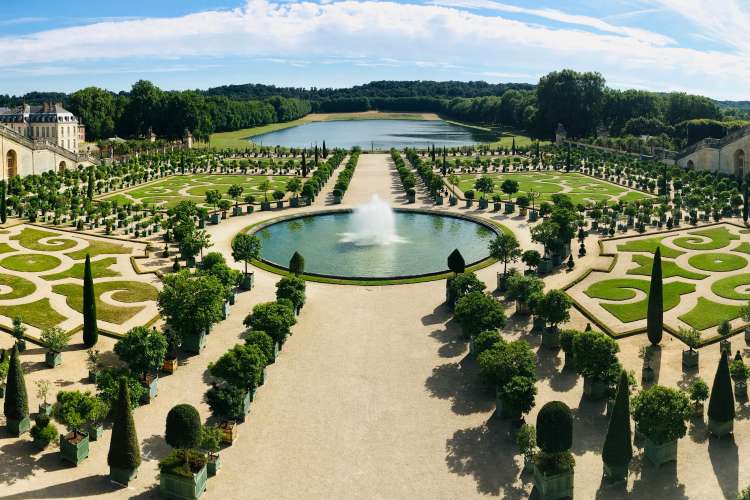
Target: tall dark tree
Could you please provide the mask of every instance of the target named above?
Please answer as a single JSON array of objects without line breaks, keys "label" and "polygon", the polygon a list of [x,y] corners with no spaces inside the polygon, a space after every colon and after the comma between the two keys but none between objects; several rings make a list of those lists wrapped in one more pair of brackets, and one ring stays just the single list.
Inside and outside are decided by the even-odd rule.
[{"label": "tall dark tree", "polygon": [[748,180],[746,179],[744,183],[743,196],[743,211],[742,213],[744,222],[746,225],[750,216],[750,201],[748,198],[750,194],[748,187]]},{"label": "tall dark tree", "polygon": [[[12,349],[6,384],[6,390],[4,402],[4,414],[9,427],[14,422],[23,421],[29,417],[28,399],[24,376],[16,345]],[[19,433],[28,430],[28,424],[25,429],[10,429],[14,433]]]},{"label": "tall dark tree", "polygon": [[308,171],[306,157],[306,153],[304,149],[302,152],[301,166],[302,174],[303,177],[307,177]]},{"label": "tall dark tree", "polygon": [[322,156],[325,160],[327,158],[328,154],[328,152],[326,146],[325,140],[324,139],[322,146]]},{"label": "tall dark tree", "polygon": [[649,340],[653,345],[657,345],[661,342],[663,331],[663,289],[662,276],[661,255],[660,248],[657,247],[654,258],[651,276],[650,288],[648,298],[647,325],[647,332]]},{"label": "tall dark tree", "polygon": [[89,170],[87,186],[87,198],[92,201],[94,194],[94,181],[95,183],[93,168],[90,168]]},{"label": "tall dark tree", "polygon": [[317,167],[319,163],[319,152],[317,144],[316,143],[314,150],[314,165]]},{"label": "tall dark tree", "polygon": [[4,180],[0,180],[0,223],[5,224],[7,220],[7,201],[6,184]]},{"label": "tall dark tree", "polygon": [[448,268],[453,272],[457,274],[463,273],[465,270],[465,261],[463,257],[458,249],[454,249],[454,251],[449,255],[447,260]]},{"label": "tall dark tree", "polygon": [[632,458],[633,453],[632,448],[630,418],[629,395],[629,386],[627,373],[623,370],[621,374],[614,406],[612,412],[602,452],[602,456],[604,463],[612,470],[620,469],[620,474],[626,470]]},{"label": "tall dark tree", "polygon": [[714,379],[709,400],[708,415],[710,419],[721,423],[728,422],[734,419],[735,415],[735,404],[730,376],[729,368],[728,355],[726,351],[723,351],[721,357]]},{"label": "tall dark tree", "polygon": [[298,252],[296,250],[290,260],[289,269],[292,273],[298,276],[302,275],[304,272],[304,257]]},{"label": "tall dark tree", "polygon": [[112,411],[113,422],[111,439],[107,462],[110,468],[130,471],[138,468],[141,463],[140,447],[132,414],[129,403],[130,399],[127,381],[124,377],[119,380],[119,389],[118,398],[113,406]]},{"label": "tall dark tree", "polygon": [[93,347],[97,342],[98,338],[97,315],[96,310],[95,293],[89,253],[87,253],[84,268],[83,291],[83,340],[86,347]]}]

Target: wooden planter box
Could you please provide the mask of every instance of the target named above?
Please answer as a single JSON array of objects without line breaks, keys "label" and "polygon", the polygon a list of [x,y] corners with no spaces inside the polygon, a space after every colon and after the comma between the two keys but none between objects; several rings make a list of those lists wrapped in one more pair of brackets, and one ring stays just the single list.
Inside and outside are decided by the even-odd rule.
[{"label": "wooden planter box", "polygon": [[574,486],[574,471],[572,470],[554,475],[547,475],[536,467],[534,469],[534,482],[539,494],[539,500],[556,500],[562,498],[573,498]]},{"label": "wooden planter box", "polygon": [[682,367],[684,371],[692,370],[697,368],[699,363],[699,351],[687,350],[682,352]]},{"label": "wooden planter box", "polygon": [[662,464],[677,460],[677,440],[670,441],[662,444],[656,444],[645,435],[643,436],[644,444],[644,452],[646,457],[656,466],[661,466]]},{"label": "wooden planter box", "polygon": [[18,437],[25,433],[29,431],[31,426],[30,419],[28,416],[19,420],[7,418],[6,421],[6,428],[9,433],[14,436]]},{"label": "wooden planter box", "polygon": [[606,397],[608,388],[606,383],[603,381],[591,378],[592,377],[584,377],[584,396],[591,400],[600,400]]},{"label": "wooden planter box", "polygon": [[232,420],[220,422],[219,428],[222,432],[222,438],[221,440],[222,444],[231,445],[238,435],[238,431],[239,429],[236,422]]},{"label": "wooden planter box", "polygon": [[165,359],[162,366],[162,371],[166,373],[171,374],[175,372],[177,370],[178,366],[178,360],[179,359],[176,358],[172,359]]},{"label": "wooden planter box", "polygon": [[206,336],[205,331],[197,334],[189,334],[184,337],[182,347],[183,350],[189,353],[196,354],[200,354],[201,350],[205,348],[206,342]]},{"label": "wooden planter box", "polygon": [[163,472],[160,473],[160,491],[163,496],[168,498],[194,500],[202,497],[206,490],[207,484],[207,466],[205,466],[198,472],[189,477]]},{"label": "wooden planter box", "polygon": [[138,468],[130,469],[123,469],[114,467],[110,467],[110,480],[116,483],[127,486],[131,480],[135,479],[137,476]]},{"label": "wooden planter box", "polygon": [[60,352],[52,351],[47,351],[45,354],[45,362],[51,369],[61,364],[62,359],[62,355]]},{"label": "wooden planter box", "polygon": [[730,434],[733,432],[734,419],[724,422],[720,422],[713,419],[712,420],[709,416],[707,428],[709,432],[715,436],[720,437]]},{"label": "wooden planter box", "polygon": [[560,336],[559,329],[555,327],[550,327],[542,329],[542,345],[549,349],[556,349],[560,347]]},{"label": "wooden planter box", "polygon": [[78,431],[76,432],[71,432],[65,435],[61,434],[59,443],[60,445],[60,452],[61,458],[77,466],[81,462],[89,456],[89,438],[87,434]]}]

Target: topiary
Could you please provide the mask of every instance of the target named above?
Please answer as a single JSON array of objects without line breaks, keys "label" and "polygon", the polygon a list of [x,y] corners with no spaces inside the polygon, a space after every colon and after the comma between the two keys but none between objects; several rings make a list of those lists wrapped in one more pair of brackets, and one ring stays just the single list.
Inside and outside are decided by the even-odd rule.
[{"label": "topiary", "polygon": [[708,413],[709,418],[718,422],[727,422],[733,420],[735,416],[735,407],[728,363],[728,357],[726,351],[723,351],[719,362],[711,390],[709,402]]},{"label": "topiary", "polygon": [[257,331],[253,330],[246,333],[245,338],[246,345],[253,345],[257,346],[269,362],[271,362],[275,359],[274,352],[274,340],[267,334],[263,331]]},{"label": "topiary", "polygon": [[198,411],[192,406],[188,404],[181,404],[173,407],[167,415],[165,437],[166,442],[175,448],[197,448],[200,439],[201,421]]},{"label": "topiary", "polygon": [[647,334],[650,341],[653,345],[657,345],[661,342],[663,326],[663,293],[662,272],[660,247],[656,248],[652,269],[648,299],[647,318]]},{"label": "topiary", "polygon": [[474,349],[474,353],[477,357],[483,352],[497,344],[505,342],[498,331],[494,330],[489,330],[481,333],[474,338],[473,343]]},{"label": "topiary", "polygon": [[297,276],[303,275],[304,271],[305,262],[304,264],[304,258],[299,252],[295,251],[290,260],[289,267],[289,271]]},{"label": "topiary", "polygon": [[107,458],[107,462],[110,467],[121,469],[136,469],[141,463],[139,442],[130,406],[130,400],[127,380],[120,377],[118,398],[113,406],[112,411],[113,422],[110,446]]},{"label": "topiary", "polygon": [[628,377],[624,369],[621,374],[614,406],[612,412],[602,452],[602,456],[604,463],[612,466],[627,466],[630,462],[632,458],[632,447],[630,422],[629,391],[629,384]]},{"label": "topiary", "polygon": [[6,385],[6,391],[4,403],[4,412],[6,419],[21,420],[29,416],[28,399],[24,376],[18,354],[17,348],[14,344],[11,355]]},{"label": "topiary", "polygon": [[572,445],[572,416],[569,407],[564,403],[560,401],[552,401],[545,404],[541,409],[537,417],[537,425],[536,436],[537,442],[541,450],[547,453],[560,453],[567,452]]},{"label": "topiary", "polygon": [[463,257],[458,249],[454,249],[448,257],[447,262],[448,268],[453,272],[457,274],[464,273],[465,271],[465,261]]},{"label": "topiary", "polygon": [[536,356],[527,342],[520,340],[510,342],[497,342],[490,348],[482,352],[478,357],[477,361],[480,368],[480,373],[487,382],[500,388],[517,376],[535,379]]},{"label": "topiary", "polygon": [[98,339],[97,314],[96,309],[95,293],[90,258],[87,252],[84,265],[83,292],[83,339],[85,347],[90,348],[96,344]]}]

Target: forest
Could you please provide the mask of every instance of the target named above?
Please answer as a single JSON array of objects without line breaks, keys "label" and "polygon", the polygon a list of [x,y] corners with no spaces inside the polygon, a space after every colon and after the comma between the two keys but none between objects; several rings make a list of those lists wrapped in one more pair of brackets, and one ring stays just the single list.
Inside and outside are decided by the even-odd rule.
[{"label": "forest", "polygon": [[127,138],[142,137],[151,129],[160,137],[179,138],[187,128],[198,138],[204,138],[213,133],[293,120],[312,112],[351,112],[372,110],[414,112],[434,112],[445,118],[468,123],[510,128],[540,139],[552,138],[558,123],[564,124],[571,138],[593,138],[605,132],[612,137],[655,137],[666,147],[678,149],[706,137],[722,137],[727,133],[747,125],[750,112],[743,103],[719,102],[706,97],[678,92],[664,93],[609,88],[602,74],[591,72],[578,72],[566,69],[544,75],[537,84],[445,81],[376,81],[348,88],[300,88],[253,84],[220,86],[205,90],[165,91],[147,81],[137,81],[128,92],[115,93],[91,86],[71,94],[34,92],[21,97],[0,96],[0,106],[11,106],[24,102],[61,101],[85,123],[89,139],[98,140],[116,135]]}]

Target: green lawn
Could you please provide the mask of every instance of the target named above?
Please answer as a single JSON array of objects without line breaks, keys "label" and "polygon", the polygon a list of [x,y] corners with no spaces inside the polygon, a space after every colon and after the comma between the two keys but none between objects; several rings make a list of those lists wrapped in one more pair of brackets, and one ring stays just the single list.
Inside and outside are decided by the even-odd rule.
[{"label": "green lawn", "polygon": [[32,294],[37,289],[33,282],[17,276],[5,274],[0,274],[0,285],[4,285],[13,289],[9,292],[5,293],[0,293],[0,300],[6,300],[15,299]]},{"label": "green lawn", "polygon": [[[120,276],[120,273],[109,268],[117,262],[116,257],[107,257],[102,259],[91,262],[91,266],[92,274],[94,279],[108,277]],[[76,263],[73,266],[66,270],[61,272],[43,277],[45,280],[54,281],[71,277],[82,280],[83,278],[85,263]]]},{"label": "green lawn", "polygon": [[703,330],[720,325],[725,320],[732,320],[739,317],[742,306],[737,306],[718,303],[714,302],[703,297],[699,297],[696,306],[689,312],[679,317],[679,319],[697,330]]},{"label": "green lawn", "polygon": [[727,272],[741,269],[747,265],[747,260],[742,256],[726,253],[702,253],[689,257],[688,262],[690,265],[698,269],[710,272]]},{"label": "green lawn", "polygon": [[[101,294],[115,290],[111,297],[118,302],[131,303],[156,300],[159,291],[149,284],[133,281],[96,282],[94,286],[96,299],[97,318],[110,323],[123,324],[143,309],[143,306],[113,306],[100,300]],[[66,296],[67,305],[81,314],[83,308],[82,285],[74,284],[61,284],[53,286],[53,292]]]},{"label": "green lawn", "polygon": [[61,260],[51,255],[41,254],[17,254],[6,257],[0,261],[0,266],[10,270],[21,272],[44,272],[55,268],[61,264]]},{"label": "green lawn", "polygon": [[[691,250],[713,250],[726,247],[734,240],[738,240],[739,236],[731,232],[724,226],[698,231],[693,231],[687,234],[694,236],[687,236],[674,239],[674,244],[680,247]],[[707,242],[702,242],[701,236],[711,239]]]},{"label": "green lawn", "polygon": [[[600,281],[592,284],[584,293],[592,298],[621,301],[630,300],[637,296],[634,289],[640,290],[647,294],[650,286],[649,281],[623,278],[624,279],[612,279]],[[600,305],[624,323],[631,322],[646,318],[648,298],[639,301],[625,304],[606,303]],[[695,291],[695,285],[678,281],[665,284],[663,288],[663,311],[667,311],[677,306],[680,300],[680,296]]]},{"label": "green lawn", "polygon": [[[676,276],[694,280],[706,279],[707,275],[693,272],[678,266],[674,261],[662,259],[662,276],[664,279]],[[644,255],[633,255],[631,260],[639,266],[627,271],[627,274],[651,276],[654,258]]]},{"label": "green lawn", "polygon": [[60,314],[50,306],[49,299],[45,298],[31,303],[16,305],[0,305],[0,314],[9,318],[20,316],[24,323],[40,329],[50,328],[56,326],[68,318]]},{"label": "green lawn", "polygon": [[[68,249],[76,246],[76,241],[65,237],[59,233],[50,232],[30,227],[26,227],[17,235],[12,236],[8,239],[14,240],[18,240],[21,245],[28,249],[38,251],[59,251]],[[57,237],[49,240],[46,244],[39,241],[49,237]]]},{"label": "green lawn", "polygon": [[744,285],[750,285],[750,274],[740,274],[738,275],[730,276],[717,281],[712,284],[712,291],[717,295],[724,298],[738,300],[750,300],[750,289],[746,292],[741,292],[737,291],[737,288]]},{"label": "green lawn", "polygon": [[661,247],[661,256],[668,258],[675,258],[684,253],[684,252],[666,246],[661,243],[666,237],[657,237],[655,238],[632,240],[617,246],[617,250],[623,252],[645,252],[655,254],[656,248]]},{"label": "green lawn", "polygon": [[96,240],[88,240],[88,246],[80,250],[65,254],[75,260],[83,260],[87,254],[92,258],[104,254],[131,254],[132,249],[123,245],[115,243]]},{"label": "green lawn", "polygon": [[750,243],[746,242],[742,242],[741,244],[730,250],[737,252],[745,253],[746,254],[750,254]]}]

